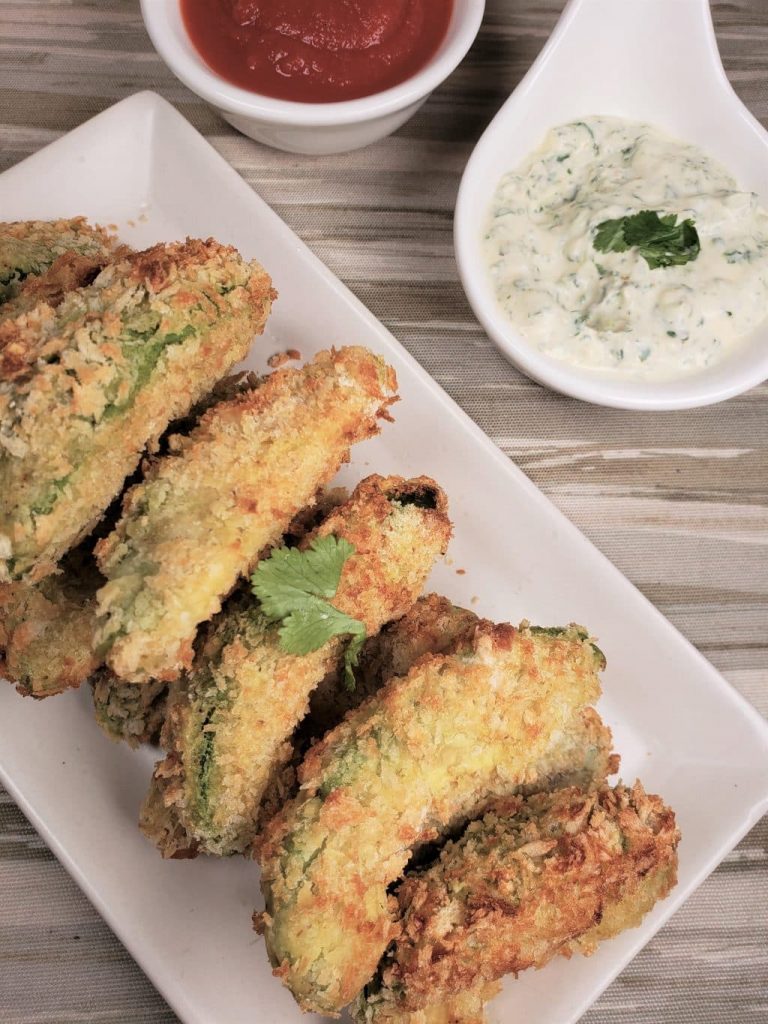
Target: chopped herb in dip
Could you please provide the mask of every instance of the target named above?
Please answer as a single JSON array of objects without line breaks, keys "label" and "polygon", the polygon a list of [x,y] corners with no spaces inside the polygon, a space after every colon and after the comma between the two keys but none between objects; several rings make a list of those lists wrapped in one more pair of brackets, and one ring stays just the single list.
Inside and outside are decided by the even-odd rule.
[{"label": "chopped herb in dip", "polygon": [[505,174],[496,190],[485,235],[485,253],[498,303],[518,331],[538,350],[562,361],[637,378],[669,379],[704,368],[723,358],[760,325],[768,312],[768,212],[759,205],[756,194],[740,189],[731,174],[698,147],[673,139],[651,125],[610,117],[593,117],[552,129],[520,168]]}]

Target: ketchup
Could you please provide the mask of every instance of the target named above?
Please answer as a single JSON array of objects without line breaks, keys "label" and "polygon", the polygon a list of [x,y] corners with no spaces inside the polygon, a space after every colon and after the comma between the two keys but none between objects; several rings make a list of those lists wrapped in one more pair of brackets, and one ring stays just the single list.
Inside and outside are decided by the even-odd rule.
[{"label": "ketchup", "polygon": [[399,84],[421,69],[436,52],[447,32],[454,0],[181,0],[182,14],[189,37],[209,66],[223,78],[250,91],[288,100],[316,103],[348,100],[370,95]]}]

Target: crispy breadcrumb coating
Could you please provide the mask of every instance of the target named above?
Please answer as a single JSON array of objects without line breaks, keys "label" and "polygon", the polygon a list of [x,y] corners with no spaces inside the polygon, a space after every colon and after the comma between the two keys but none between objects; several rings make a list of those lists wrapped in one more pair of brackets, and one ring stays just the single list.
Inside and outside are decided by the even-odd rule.
[{"label": "crispy breadcrumb coating", "polygon": [[39,698],[55,695],[84,682],[99,665],[100,659],[94,654],[93,641],[96,625],[95,592],[103,581],[88,552],[78,548],[66,557],[58,573],[46,578],[34,586],[20,582],[0,584],[0,674],[15,684],[21,694]]},{"label": "crispy breadcrumb coating", "polygon": [[58,258],[66,254],[99,260],[103,259],[113,247],[114,240],[103,228],[90,226],[82,216],[66,220],[6,222],[0,224],[0,303],[13,299],[29,280],[37,276],[44,274]]},{"label": "crispy breadcrumb coating", "polygon": [[[330,673],[312,694],[309,713],[294,734],[291,760],[277,771],[262,801],[262,817],[264,821],[278,812],[281,806],[298,792],[297,774],[304,756],[313,742],[340,723],[346,714],[384,686],[393,676],[406,675],[417,661],[426,654],[440,654],[470,641],[479,620],[474,613],[456,606],[440,595],[430,593],[420,598],[402,618],[391,623],[366,641],[355,674],[356,686],[349,690],[337,673]],[[612,753],[612,735],[594,708],[588,707],[576,711],[563,730],[555,735],[541,759],[531,766],[530,781],[516,790],[527,793],[564,785],[590,785],[618,772],[619,757]],[[430,853],[430,845],[415,850],[416,859],[422,859]],[[475,807],[473,817],[482,812],[482,808]],[[321,689],[321,698],[316,703],[315,698]]]},{"label": "crispy breadcrumb coating", "polygon": [[623,785],[587,790],[572,787],[521,799],[511,799],[469,826],[461,839],[446,846],[435,865],[406,877],[396,891],[402,932],[384,958],[378,974],[356,1003],[355,1020],[371,1024],[404,1020],[401,1014],[425,1009],[468,989],[532,967],[540,968],[558,953],[591,952],[599,940],[638,924],[659,898],[664,898],[676,882],[677,848],[680,837],[673,813],[658,796],[647,795],[638,781],[631,790]]},{"label": "crispy breadcrumb coating", "polygon": [[213,241],[190,241],[158,246],[108,265],[90,286],[68,293],[55,310],[43,302],[27,313],[0,323],[0,579],[40,578],[52,571],[60,557],[90,531],[138,464],[143,450],[163,432],[171,420],[182,415],[247,352],[254,334],[262,331],[274,296],[269,277],[257,263],[245,263],[235,250]]},{"label": "crispy breadcrumb coating", "polygon": [[[258,829],[260,803],[268,783],[291,754],[290,736],[307,709],[311,691],[330,670],[338,667],[347,641],[338,635],[316,651],[298,657],[281,649],[278,626],[265,620],[253,595],[246,593],[226,606],[188,676],[173,686],[162,741],[169,754],[156,768],[152,789],[162,791],[162,801],[151,792],[140,825],[166,856],[176,855],[180,836],[183,849],[222,855],[241,852],[251,844]],[[344,564],[337,591],[330,603],[347,615],[363,621],[369,635],[408,608],[422,588],[436,558],[445,552],[451,531],[445,496],[432,479],[371,476],[358,485],[348,502],[336,509],[299,545],[304,548],[316,538],[332,535],[347,540],[355,550]]]},{"label": "crispy breadcrumb coating", "polygon": [[532,782],[536,766],[568,728],[576,711],[597,698],[603,656],[579,627],[551,630],[479,622],[470,643],[460,645],[455,653],[425,656],[404,676],[392,680],[310,750],[300,771],[301,791],[268,824],[260,854],[265,907],[263,925],[270,960],[303,1009],[335,1013],[355,997],[372,975],[385,948],[398,933],[386,887],[400,876],[413,846],[438,837],[443,830],[465,819],[479,804]]},{"label": "crispy breadcrumb coating", "polygon": [[[138,684],[123,682],[108,668],[102,666],[91,679],[96,722],[111,739],[124,741],[134,748],[142,744],[158,742],[166,714],[169,684],[155,681]],[[295,545],[331,511],[348,497],[342,488],[319,492],[315,505],[303,510],[294,518],[282,540],[286,544]],[[218,401],[238,393],[244,385],[248,387],[250,375],[235,375],[220,383],[194,410],[199,415]]]},{"label": "crispy breadcrumb coating", "polygon": [[146,743],[157,743],[165,718],[168,693],[168,684],[154,681],[140,684],[126,683],[116,677],[109,668],[101,667],[91,679],[94,710],[97,723],[110,738],[123,741],[134,748]]},{"label": "crispy breadcrumb coating", "polygon": [[489,982],[445,998],[420,1010],[399,1012],[393,1007],[387,1011],[392,1014],[386,1018],[388,1024],[487,1024],[485,1009],[487,1003],[501,991],[501,982]]},{"label": "crispy breadcrumb coating", "polygon": [[329,675],[311,695],[309,715],[301,727],[305,735],[317,738],[340,723],[346,713],[355,708],[393,676],[404,675],[420,657],[427,653],[438,654],[450,649],[460,640],[470,638],[479,619],[473,612],[454,606],[448,599],[436,594],[421,596],[402,617],[384,627],[378,634],[369,637],[363,648],[359,664],[355,670],[355,688],[350,690],[336,675]]},{"label": "crispy breadcrumb coating", "polygon": [[143,482],[131,489],[124,500],[124,515],[113,533],[97,547],[98,562],[108,582],[98,595],[102,624],[99,637],[109,665],[122,679],[138,682],[153,679],[171,681],[191,665],[196,627],[216,614],[240,576],[252,569],[262,548],[277,541],[299,509],[310,503],[316,491],[335,474],[354,443],[378,432],[377,421],[395,398],[396,379],[393,371],[379,358],[361,347],[321,353],[303,368],[280,370],[267,377],[259,388],[210,410],[189,437],[178,439],[174,453],[154,463]]},{"label": "crispy breadcrumb coating", "polygon": [[[112,504],[99,524],[97,532],[65,556],[54,574],[35,584],[21,582],[0,584],[0,663],[2,671],[23,695],[44,699],[80,685],[103,663],[95,648],[97,621],[95,594],[104,581],[93,559],[93,544],[112,529],[120,511]],[[114,739],[124,735],[129,742],[154,732],[150,719],[156,719],[164,700],[152,699],[158,687],[145,694],[136,693],[127,683],[124,689],[109,670],[98,671],[96,701],[99,722]],[[182,418],[171,425],[175,431],[192,429],[195,419],[219,401],[233,396],[253,384],[252,375],[238,374],[221,381]],[[295,540],[304,534],[314,509],[290,525],[289,533]],[[327,510],[339,503],[339,497],[333,493],[320,495],[317,507]],[[160,452],[167,446],[167,434],[159,442]],[[147,724],[140,725],[141,714],[146,714]]]},{"label": "crispy breadcrumb coating", "polygon": [[59,306],[68,292],[90,285],[109,262],[124,258],[132,251],[124,247],[114,253],[105,252],[100,254],[85,255],[69,251],[56,258],[49,268],[40,275],[27,277],[13,298],[0,305],[0,321],[14,318],[31,311],[42,302],[53,308]]},{"label": "crispy breadcrumb coating", "polygon": [[429,594],[419,598],[401,618],[388,624],[378,633],[368,638],[363,646],[359,663],[354,669],[355,687],[350,689],[337,671],[331,671],[311,694],[309,712],[299,725],[291,741],[292,750],[289,760],[277,767],[263,797],[261,815],[263,822],[274,815],[286,801],[296,795],[298,788],[297,772],[308,749],[313,743],[341,722],[347,712],[359,706],[366,698],[379,689],[393,676],[406,674],[413,663],[426,653],[442,653],[470,635],[479,618],[473,613],[455,606],[447,599],[436,594]]}]

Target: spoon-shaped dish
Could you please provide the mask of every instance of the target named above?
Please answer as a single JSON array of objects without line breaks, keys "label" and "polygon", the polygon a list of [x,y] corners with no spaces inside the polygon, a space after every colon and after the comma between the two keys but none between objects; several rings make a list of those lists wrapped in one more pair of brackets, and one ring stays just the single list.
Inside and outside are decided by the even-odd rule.
[{"label": "spoon-shaped dish", "polygon": [[768,377],[768,320],[749,340],[716,365],[690,375],[660,382],[626,379],[566,364],[539,352],[518,333],[497,303],[481,245],[492,198],[502,174],[520,164],[551,127],[592,115],[611,115],[651,123],[683,141],[694,143],[726,167],[742,188],[756,192],[763,206],[768,205],[768,134],[735,94],[725,74],[718,51],[708,0],[570,0],[541,54],[481,137],[466,167],[458,195],[455,218],[455,246],[461,281],[478,319],[505,356],[531,378],[558,391],[590,402],[619,408],[661,410],[688,408],[717,402],[747,390]]}]

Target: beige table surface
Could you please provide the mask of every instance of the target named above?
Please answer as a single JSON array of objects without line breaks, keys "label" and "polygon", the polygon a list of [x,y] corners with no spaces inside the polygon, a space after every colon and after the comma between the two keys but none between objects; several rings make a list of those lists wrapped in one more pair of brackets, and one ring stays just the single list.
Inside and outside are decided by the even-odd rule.
[{"label": "beige table surface", "polygon": [[[122,97],[150,87],[171,101],[386,325],[505,452],[589,536],[743,694],[768,716],[768,557],[768,384],[714,408],[680,413],[637,414],[592,407],[548,392],[524,378],[499,357],[470,312],[458,281],[452,250],[452,212],[460,173],[479,133],[533,60],[556,20],[564,0],[491,0],[480,35],[465,63],[398,134],[358,153],[320,158],[293,156],[266,149],[238,135],[171,76],[154,52],[142,25],[137,0],[63,0],[48,2],[0,0],[0,170],[5,169]],[[177,1020],[7,796],[0,789],[0,1024],[47,1022],[164,1024]],[[582,1019],[587,1023],[755,1024],[768,1022],[768,818],[757,826]],[[737,91],[757,117],[768,124],[768,0],[714,0],[714,13],[724,64]]]}]

